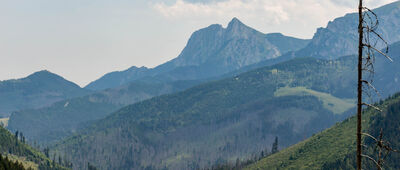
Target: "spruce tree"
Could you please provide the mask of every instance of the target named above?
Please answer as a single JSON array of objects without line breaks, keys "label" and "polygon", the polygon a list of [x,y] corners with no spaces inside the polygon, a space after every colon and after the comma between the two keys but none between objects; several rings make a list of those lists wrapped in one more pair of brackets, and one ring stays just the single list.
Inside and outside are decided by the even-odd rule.
[{"label": "spruce tree", "polygon": [[279,151],[278,148],[278,138],[276,135],[275,139],[274,144],[273,142],[271,153],[273,154],[278,152]]}]

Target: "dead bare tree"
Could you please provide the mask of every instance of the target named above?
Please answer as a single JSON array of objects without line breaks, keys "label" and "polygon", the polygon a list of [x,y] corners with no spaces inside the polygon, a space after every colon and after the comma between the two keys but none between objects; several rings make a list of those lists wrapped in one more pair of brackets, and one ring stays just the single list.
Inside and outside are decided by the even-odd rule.
[{"label": "dead bare tree", "polygon": [[380,131],[379,138],[376,138],[371,135],[366,133],[361,133],[364,135],[372,139],[375,143],[376,144],[375,147],[374,151],[378,153],[376,161],[374,158],[370,157],[372,156],[362,154],[361,156],[366,158],[372,161],[376,166],[378,170],[382,170],[385,159],[391,152],[399,152],[399,151],[394,149],[391,147],[389,142],[384,140],[383,137],[383,129],[380,129]]},{"label": "dead bare tree", "polygon": [[363,48],[363,34],[364,36],[363,29],[363,15],[362,17],[363,9],[363,0],[359,0],[359,21],[358,30],[359,34],[358,59],[358,88],[357,86],[358,93],[357,114],[357,169],[359,170],[363,169],[361,167],[362,156],[361,138],[362,118],[362,113],[361,115],[362,109],[362,68]]},{"label": "dead bare tree", "polygon": [[[382,131],[378,139],[366,133],[362,133],[362,112],[363,106],[370,107],[378,111],[382,110],[373,105],[363,102],[363,94],[366,94],[371,100],[371,91],[373,91],[379,95],[378,91],[372,84],[374,72],[375,53],[382,55],[392,62],[392,59],[387,55],[388,51],[388,44],[377,31],[379,23],[378,17],[373,11],[368,8],[363,6],[363,0],[359,0],[358,13],[359,18],[358,31],[359,35],[358,54],[358,84],[357,90],[358,94],[357,99],[357,169],[360,170],[362,169],[362,157],[366,158],[374,162],[379,170],[381,170],[385,158],[389,152],[398,152],[391,148],[389,143],[383,140],[383,136]],[[362,154],[363,147],[362,140],[362,135],[369,137],[375,141],[378,152],[378,156],[377,160],[376,160],[370,156]],[[382,43],[386,47],[384,51],[379,50],[378,43]],[[370,77],[367,79],[362,78],[365,72]],[[382,155],[385,153],[385,156]]]}]

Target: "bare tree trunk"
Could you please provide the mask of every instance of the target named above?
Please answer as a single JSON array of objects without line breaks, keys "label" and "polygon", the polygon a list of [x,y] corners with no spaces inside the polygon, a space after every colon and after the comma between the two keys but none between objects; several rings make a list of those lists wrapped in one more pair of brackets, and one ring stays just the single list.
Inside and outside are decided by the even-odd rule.
[{"label": "bare tree trunk", "polygon": [[358,29],[359,35],[358,56],[358,93],[357,114],[357,169],[359,170],[363,169],[361,167],[362,152],[361,143],[362,115],[362,71],[363,43],[363,23],[362,4],[363,0],[359,0],[359,22]]}]

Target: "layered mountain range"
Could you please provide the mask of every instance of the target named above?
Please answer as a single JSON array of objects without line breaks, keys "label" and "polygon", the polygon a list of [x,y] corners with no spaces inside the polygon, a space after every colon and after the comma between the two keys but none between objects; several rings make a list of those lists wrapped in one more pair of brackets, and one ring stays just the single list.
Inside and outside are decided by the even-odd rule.
[{"label": "layered mountain range", "polygon": [[[97,93],[56,103],[49,107],[15,112],[10,119],[9,126],[11,130],[22,130],[30,140],[56,141],[65,138],[52,147],[54,153],[64,155],[73,162],[75,169],[83,169],[89,162],[102,169],[199,169],[229,161],[251,157],[253,153],[269,148],[277,135],[280,140],[280,146],[284,148],[294,144],[348,117],[353,113],[355,105],[356,55],[356,42],[357,22],[355,14],[348,14],[329,23],[327,27],[319,29],[311,41],[286,37],[280,34],[263,34],[242,24],[238,19],[233,19],[226,29],[219,25],[212,25],[194,33],[182,53],[176,58],[153,69],[133,67],[125,71],[110,73],[88,85],[87,89],[99,90]],[[379,31],[391,43],[389,55],[396,60],[391,64],[378,54],[375,66],[374,84],[384,98],[400,90],[398,83],[400,76],[400,43],[393,43],[400,40],[399,20],[400,2],[396,2],[374,10],[379,16],[381,23]],[[299,160],[305,149],[290,151],[290,156],[281,159],[285,161]],[[317,167],[333,167],[347,163],[338,161],[325,164],[319,163]],[[347,150],[335,155],[349,157]],[[314,137],[309,147],[321,138]],[[255,168],[269,166],[256,164]],[[277,168],[287,164],[272,165]],[[316,151],[311,148],[310,155]]]},{"label": "layered mountain range", "polygon": [[[328,127],[354,113],[355,97],[356,56],[346,56],[335,60],[325,60],[309,58],[301,58],[244,73],[234,77],[197,86],[179,93],[157,97],[125,107],[101,120],[96,122],[76,135],[58,144],[55,148],[62,153],[68,153],[77,166],[83,166],[88,162],[96,163],[98,167],[107,169],[111,168],[124,169],[130,167],[141,169],[149,168],[188,169],[203,168],[226,161],[249,158],[251,154],[270,147],[276,135],[280,140],[280,146],[284,148],[300,141]],[[375,75],[379,82],[375,84],[383,97],[400,90],[396,81],[399,77],[400,62],[389,63],[382,57],[377,59],[375,67]],[[391,46],[392,52],[388,55],[396,55],[400,50],[400,42]]]},{"label": "layered mountain range", "polygon": [[220,25],[213,25],[195,32],[191,37],[187,45],[179,56],[175,59],[152,69],[132,67],[126,71],[109,73],[100,79],[87,86],[87,88],[96,89],[108,88],[84,97],[72,98],[61,101],[45,108],[24,110],[16,112],[11,116],[8,128],[12,130],[19,130],[25,132],[26,137],[41,143],[46,143],[58,140],[69,135],[86,126],[87,122],[102,118],[126,105],[141,101],[152,97],[184,90],[188,88],[206,81],[215,80],[232,72],[229,71],[238,71],[246,66],[264,61],[266,62],[270,61],[283,53],[299,49],[305,46],[308,41],[285,36],[278,33],[268,34],[264,34],[253,29],[245,25],[235,18],[224,28]]}]

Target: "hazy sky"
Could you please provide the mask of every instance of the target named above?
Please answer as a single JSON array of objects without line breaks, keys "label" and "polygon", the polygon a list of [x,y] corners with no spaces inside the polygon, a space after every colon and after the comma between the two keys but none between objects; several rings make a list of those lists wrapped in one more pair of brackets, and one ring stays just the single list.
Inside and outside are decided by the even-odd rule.
[{"label": "hazy sky", "polygon": [[[83,86],[108,72],[127,69],[132,66],[142,66],[153,67],[176,57],[184,47],[192,32],[212,24],[218,23],[225,26],[233,17],[237,17],[246,24],[264,33],[275,32],[281,32],[287,35],[303,38],[311,38],[317,27],[325,27],[328,21],[347,13],[355,11],[357,0],[325,0],[164,0],[22,0],[0,0],[0,80],[24,77],[36,71],[46,69],[76,83]],[[395,0],[369,0],[367,4],[371,7],[377,7]]]}]

